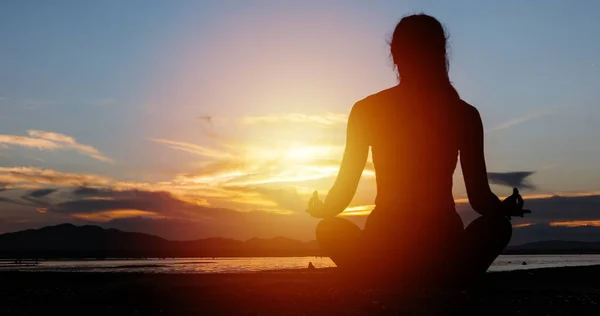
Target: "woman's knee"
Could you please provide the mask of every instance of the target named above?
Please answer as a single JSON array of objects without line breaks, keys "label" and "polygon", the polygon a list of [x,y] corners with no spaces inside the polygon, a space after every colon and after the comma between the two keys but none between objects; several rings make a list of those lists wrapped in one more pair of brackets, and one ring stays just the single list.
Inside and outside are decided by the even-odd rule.
[{"label": "woman's knee", "polygon": [[331,218],[321,220],[317,225],[316,230],[317,235],[321,235],[332,230],[333,229],[335,229],[335,221]]},{"label": "woman's knee", "polygon": [[506,217],[500,216],[496,216],[486,215],[478,218],[470,224],[468,226],[466,230],[468,235],[474,234],[480,236],[478,237],[473,236],[476,238],[487,239],[483,236],[488,236],[492,235],[494,240],[497,240],[499,244],[503,244],[505,246],[508,244],[512,236],[512,225],[510,221]]},{"label": "woman's knee", "polygon": [[353,223],[345,219],[337,217],[324,219],[317,224],[316,230],[317,240],[330,239],[336,239],[347,238],[357,236],[360,234],[360,228]]},{"label": "woman's knee", "polygon": [[508,242],[512,235],[512,224],[509,219],[503,216],[489,216],[489,224],[491,229]]}]

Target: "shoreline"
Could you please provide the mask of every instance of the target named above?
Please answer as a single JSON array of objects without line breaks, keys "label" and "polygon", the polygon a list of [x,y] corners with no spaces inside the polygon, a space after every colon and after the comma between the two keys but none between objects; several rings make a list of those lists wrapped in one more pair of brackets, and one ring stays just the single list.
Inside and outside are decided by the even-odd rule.
[{"label": "shoreline", "polygon": [[409,289],[392,295],[380,290],[353,284],[351,278],[338,279],[333,269],[295,269],[239,273],[199,274],[103,272],[60,272],[0,271],[0,295],[3,299],[0,308],[1,315],[17,315],[56,312],[66,315],[81,314],[106,315],[110,313],[148,315],[187,315],[191,314],[212,315],[395,315],[402,312],[411,315],[438,315],[443,312],[451,315],[468,311],[491,315],[600,315],[600,264],[591,266],[550,268],[487,273],[475,287],[464,290],[427,290]]}]

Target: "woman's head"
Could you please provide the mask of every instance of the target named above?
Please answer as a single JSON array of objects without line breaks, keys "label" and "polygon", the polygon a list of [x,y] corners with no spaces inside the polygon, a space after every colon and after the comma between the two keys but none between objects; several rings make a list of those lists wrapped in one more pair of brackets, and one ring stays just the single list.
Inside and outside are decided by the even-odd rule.
[{"label": "woman's head", "polygon": [[397,68],[399,77],[402,81],[415,82],[449,82],[448,75],[447,44],[447,37],[444,28],[440,22],[433,17],[423,14],[417,14],[403,17],[395,29],[390,44],[393,61]]}]

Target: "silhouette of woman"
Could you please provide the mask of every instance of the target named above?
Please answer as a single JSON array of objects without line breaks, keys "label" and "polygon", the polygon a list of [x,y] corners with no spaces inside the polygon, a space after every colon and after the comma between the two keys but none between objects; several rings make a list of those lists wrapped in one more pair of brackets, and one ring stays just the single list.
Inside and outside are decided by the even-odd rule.
[{"label": "silhouette of woman", "polygon": [[[380,272],[385,276],[400,275],[402,280],[423,282],[456,281],[468,281],[485,272],[510,241],[512,230],[509,214],[517,211],[507,210],[509,203],[503,204],[489,187],[484,154],[484,139],[482,121],[478,110],[461,99],[449,80],[446,48],[447,38],[443,27],[438,20],[428,15],[418,14],[402,18],[395,29],[390,45],[392,58],[398,72],[399,84],[358,101],[351,110],[347,124],[346,146],[338,176],[324,203],[317,203],[307,211],[314,217],[324,218],[316,228],[317,239],[321,247],[340,268],[359,269],[359,273]],[[377,192],[375,208],[369,216],[363,232],[354,223],[336,216],[348,206],[354,195],[368,156],[370,148],[376,173]],[[459,155],[469,202],[474,210],[482,215],[465,229],[456,211],[452,192],[453,176]]]}]

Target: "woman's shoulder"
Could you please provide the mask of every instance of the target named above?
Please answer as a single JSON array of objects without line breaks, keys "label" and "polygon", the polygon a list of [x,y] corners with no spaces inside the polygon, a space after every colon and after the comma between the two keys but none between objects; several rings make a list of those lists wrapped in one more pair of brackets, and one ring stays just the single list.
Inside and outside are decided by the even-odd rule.
[{"label": "woman's shoulder", "polygon": [[399,86],[394,86],[373,94],[371,94],[356,102],[356,104],[379,104],[385,101],[391,101],[398,98]]},{"label": "woman's shoulder", "polygon": [[393,102],[397,102],[398,98],[398,85],[393,87],[389,88],[367,96],[361,99],[355,103],[352,109],[353,112],[359,112],[363,113],[374,109],[389,103]]},{"label": "woman's shoulder", "polygon": [[480,119],[480,114],[478,109],[474,106],[462,99],[459,100],[460,106],[464,109],[464,113],[468,119],[473,119],[477,120]]}]

